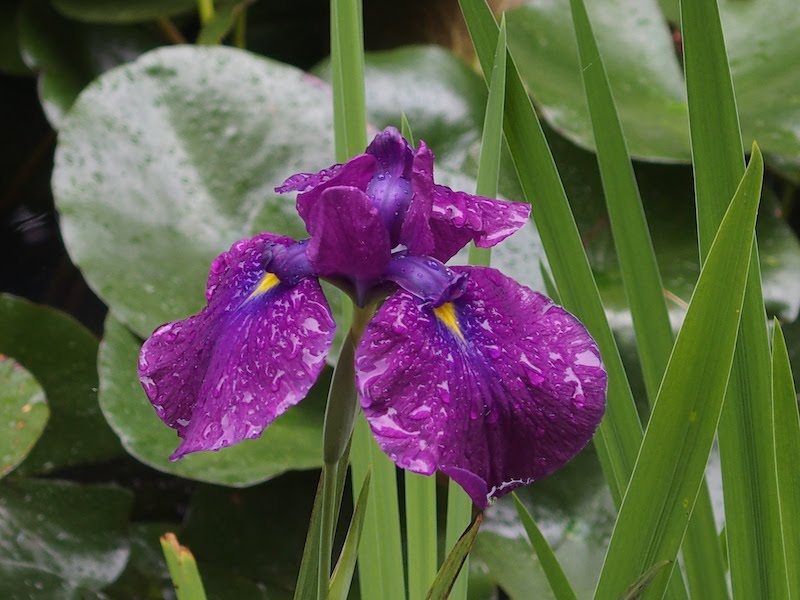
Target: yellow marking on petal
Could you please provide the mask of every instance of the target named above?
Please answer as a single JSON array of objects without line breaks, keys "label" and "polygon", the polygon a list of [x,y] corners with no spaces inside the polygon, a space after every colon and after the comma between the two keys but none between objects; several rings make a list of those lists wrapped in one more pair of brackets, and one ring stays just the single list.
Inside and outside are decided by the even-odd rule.
[{"label": "yellow marking on petal", "polygon": [[433,309],[434,313],[439,320],[463,341],[464,341],[464,337],[459,326],[454,304],[451,302],[447,302]]},{"label": "yellow marking on petal", "polygon": [[267,292],[278,285],[280,282],[279,278],[274,273],[266,273],[248,299],[261,295]]}]

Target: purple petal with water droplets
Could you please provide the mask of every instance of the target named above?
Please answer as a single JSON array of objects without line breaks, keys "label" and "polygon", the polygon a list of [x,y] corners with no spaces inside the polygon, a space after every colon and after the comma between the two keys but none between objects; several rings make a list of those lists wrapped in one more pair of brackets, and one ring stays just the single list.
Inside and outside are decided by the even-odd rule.
[{"label": "purple petal with water droplets", "polygon": [[465,273],[456,273],[441,262],[429,257],[408,255],[395,255],[390,262],[385,277],[388,281],[392,281],[422,300],[429,302],[435,307],[460,296],[465,288],[467,276]]},{"label": "purple petal with water droplets", "polygon": [[256,291],[267,272],[263,263],[274,245],[293,245],[293,241],[285,237],[263,234],[251,239],[239,241],[212,263],[207,290],[208,305],[198,315],[164,325],[155,331],[142,347],[139,360],[139,376],[145,391],[159,416],[166,424],[177,430],[183,441],[171,458],[177,459],[190,452],[219,449],[260,435],[264,428],[291,406],[303,399],[323,368],[336,326],[318,281],[305,278],[293,286],[279,283],[263,291]]},{"label": "purple petal with water droplets", "polygon": [[430,223],[434,193],[434,186],[432,174],[434,158],[433,154],[425,142],[421,141],[418,149],[414,156],[412,172],[413,195],[401,229],[400,242],[406,246],[410,254],[422,256],[431,255],[435,247],[435,242]]},{"label": "purple petal with water droplets", "polygon": [[389,234],[377,210],[363,191],[353,187],[335,187],[324,190],[309,217],[309,223],[313,225],[315,232],[308,245],[308,255],[319,276],[345,279],[352,283],[360,297],[364,293],[381,279],[385,272],[391,257]]},{"label": "purple petal with water droplets", "polygon": [[282,186],[275,188],[275,192],[282,193],[296,190],[300,192],[297,197],[297,211],[303,220],[310,235],[314,235],[316,231],[314,228],[316,224],[310,217],[314,206],[323,192],[330,187],[343,186],[348,186],[366,190],[377,168],[377,160],[373,155],[363,154],[355,157],[343,165],[335,165],[316,174],[307,174],[303,173],[295,175],[286,180]]},{"label": "purple petal with water droplets", "polygon": [[365,153],[375,157],[377,163],[375,173],[368,185],[366,191],[380,215],[390,235],[393,247],[397,244],[402,226],[412,195],[411,171],[414,154],[408,143],[395,127],[387,127],[372,140]]},{"label": "purple petal with water droplets", "polygon": [[434,312],[434,308],[402,290],[386,301],[366,329],[356,355],[356,376],[362,407],[379,444],[398,466],[427,475],[439,469],[461,485],[481,509],[493,499],[549,474],[567,462],[589,442],[604,413],[607,377],[596,345],[580,321],[545,297],[488,268],[458,267],[453,271],[470,274],[464,294],[452,302],[451,322]]},{"label": "purple petal with water droplets", "polygon": [[486,198],[452,190],[446,186],[434,185],[432,215],[430,224],[436,246],[431,255],[444,263],[472,240],[480,247],[492,247],[511,235],[524,225],[530,214],[530,205],[523,203],[510,202]]}]

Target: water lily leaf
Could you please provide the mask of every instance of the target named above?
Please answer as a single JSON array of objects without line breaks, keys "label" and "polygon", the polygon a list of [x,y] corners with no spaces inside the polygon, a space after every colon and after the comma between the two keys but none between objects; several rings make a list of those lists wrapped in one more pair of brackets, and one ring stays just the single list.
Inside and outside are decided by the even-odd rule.
[{"label": "water lily leaf", "polygon": [[205,304],[205,285],[210,261],[237,240],[266,230],[302,238],[306,235],[291,198],[277,196],[272,189],[292,173],[317,170],[333,163],[330,97],[326,86],[298,70],[233,48],[177,46],[150,51],[135,62],[105,73],[81,94],[64,123],[56,153],[53,188],[67,250],[93,288],[123,322],[144,338],[159,324],[195,313]]},{"label": "water lily leaf", "polygon": [[165,41],[155,31],[139,26],[126,26],[90,25],[67,19],[55,11],[47,0],[25,0],[19,14],[20,46],[27,64],[33,70],[39,73],[39,93],[42,106],[49,121],[57,129],[62,123],[65,113],[83,88],[99,74],[115,66],[132,60],[144,52],[157,46]]},{"label": "water lily leaf", "polygon": [[5,480],[0,486],[0,555],[0,597],[12,600],[32,598],[64,599],[84,596],[82,592],[98,590],[118,577],[128,560],[127,521],[133,498],[126,490],[107,486],[84,486],[53,480]]},{"label": "water lily leaf", "polygon": [[57,10],[66,16],[74,19],[98,23],[124,23],[139,22],[188,12],[196,8],[196,0],[171,0],[167,2],[160,0],[53,0],[53,4]]},{"label": "water lily leaf", "polygon": [[[690,155],[685,87],[675,46],[664,15],[656,0],[605,0],[587,5],[630,151],[635,157],[659,161],[688,161]],[[800,154],[800,134],[796,125],[800,116],[800,71],[793,68],[800,49],[800,39],[796,34],[800,24],[800,13],[792,3],[781,0],[764,0],[757,2],[720,0],[720,9],[745,143],[756,139],[767,154],[791,157]],[[593,138],[581,82],[573,29],[569,15],[568,0],[549,0],[545,2],[526,2],[525,6],[508,13],[509,44],[522,74],[548,123],[582,147],[593,148]],[[667,8],[667,17],[675,22],[677,2],[662,0]]]},{"label": "water lily leaf", "polygon": [[16,362],[0,354],[0,433],[0,479],[12,471],[28,454],[42,433],[49,416],[49,411],[42,388],[32,375]]},{"label": "water lily leaf", "polygon": [[325,397],[331,374],[326,371],[306,399],[274,422],[258,440],[247,440],[218,452],[193,453],[178,461],[172,462],[167,459],[179,442],[176,432],[161,422],[144,393],[137,375],[137,361],[141,341],[111,314],[107,319],[98,362],[100,378],[100,404],[108,422],[120,438],[125,449],[138,460],[161,471],[192,479],[232,486],[245,486],[265,480],[290,469],[306,469],[320,466],[322,461],[322,447],[321,442]]},{"label": "water lily leaf", "polygon": [[0,295],[0,353],[11,356],[36,377],[45,392],[50,411],[50,418],[40,439],[23,463],[18,468],[19,473],[29,474],[46,472],[68,466],[107,460],[119,456],[122,451],[118,440],[103,418],[97,403],[97,378],[96,363],[98,342],[92,334],[70,317],[56,310],[7,295]]}]

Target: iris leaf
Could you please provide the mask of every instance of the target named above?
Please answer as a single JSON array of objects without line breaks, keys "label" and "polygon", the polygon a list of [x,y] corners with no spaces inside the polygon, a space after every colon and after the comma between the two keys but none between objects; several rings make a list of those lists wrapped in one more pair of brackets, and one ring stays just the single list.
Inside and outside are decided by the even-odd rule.
[{"label": "iris leaf", "polygon": [[479,513],[464,532],[446,558],[439,571],[427,595],[425,600],[443,600],[447,599],[457,577],[475,541],[484,513]]},{"label": "iris leaf", "polygon": [[[655,400],[673,345],[673,335],[664,295],[664,290],[638,187],[611,89],[583,0],[570,0],[582,74],[612,233],[635,332],[637,349],[642,369],[646,391],[651,404]],[[685,544],[685,560],[693,596],[700,598],[724,598],[728,596],[721,551],[719,547],[708,489],[704,482],[687,534]],[[671,590],[684,597],[679,571],[671,583]]]},{"label": "iris leaf", "polygon": [[[653,565],[665,560],[675,562],[701,484],[721,412],[732,364],[754,236],[754,230],[763,174],[763,161],[758,148],[754,146],[751,162],[733,199],[704,265],[660,388],[631,481],[622,504],[595,595],[597,599],[616,598]],[[657,575],[648,588],[648,595],[662,597],[671,568]]]},{"label": "iris leaf", "polygon": [[180,545],[175,535],[170,532],[161,537],[161,545],[174,586],[178,600],[205,600],[206,596],[194,557],[188,549]]},{"label": "iris leaf", "polygon": [[775,447],[784,551],[788,578],[788,600],[800,599],[800,516],[800,471],[797,467],[800,463],[800,416],[798,412],[798,402],[785,340],[779,324],[776,320],[774,328],[772,360],[773,417],[775,440]]},{"label": "iris leaf", "polygon": [[330,600],[347,600],[355,568],[369,493],[370,472],[362,483],[361,489],[358,495],[350,525],[339,559],[330,581],[329,596]]},{"label": "iris leaf", "polygon": [[[786,596],[786,578],[781,537],[773,436],[770,412],[770,355],[757,246],[754,245],[731,383],[719,426],[719,438],[732,595],[738,598],[780,598]],[[705,256],[744,168],[739,119],[719,12],[716,0],[681,1],[681,17],[699,239],[701,257]]]}]

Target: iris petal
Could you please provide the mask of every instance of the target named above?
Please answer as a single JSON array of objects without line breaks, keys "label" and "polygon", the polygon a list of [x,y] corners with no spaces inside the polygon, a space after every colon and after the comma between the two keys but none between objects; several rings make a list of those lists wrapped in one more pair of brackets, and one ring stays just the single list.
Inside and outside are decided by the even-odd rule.
[{"label": "iris petal", "polygon": [[305,396],[323,368],[333,337],[335,326],[331,313],[318,282],[312,278],[303,279],[293,286],[282,281],[264,267],[276,245],[291,247],[295,243],[288,238],[262,233],[254,238],[240,241],[212,263],[207,290],[208,305],[197,315],[161,326],[145,343],[139,357],[139,377],[161,420],[179,432],[183,441],[173,455],[173,460],[198,450],[217,450],[245,439],[258,437],[266,426]]},{"label": "iris petal", "polygon": [[479,507],[517,487],[547,475],[571,459],[590,440],[604,413],[606,378],[597,346],[581,323],[543,296],[522,286],[493,269],[470,267],[452,269],[470,275],[463,295],[437,309],[402,290],[387,300],[367,327],[356,355],[357,380],[362,406],[379,445],[400,467],[426,475],[440,470],[461,484]]}]

